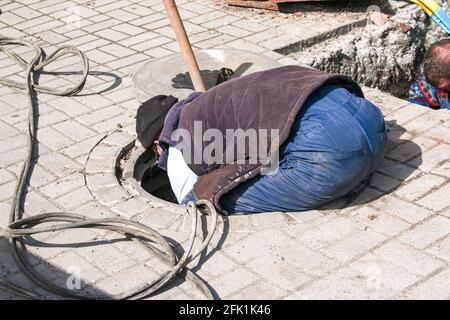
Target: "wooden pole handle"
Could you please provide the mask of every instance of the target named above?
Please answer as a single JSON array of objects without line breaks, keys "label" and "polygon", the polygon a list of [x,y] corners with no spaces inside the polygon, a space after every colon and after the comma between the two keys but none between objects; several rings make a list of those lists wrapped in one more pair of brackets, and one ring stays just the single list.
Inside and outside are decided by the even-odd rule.
[{"label": "wooden pole handle", "polygon": [[193,83],[194,89],[198,92],[205,92],[206,90],[204,83],[201,77],[200,70],[191,45],[184,26],[180,15],[174,0],[163,0],[168,17],[176,36],[183,56],[188,67],[189,73]]}]

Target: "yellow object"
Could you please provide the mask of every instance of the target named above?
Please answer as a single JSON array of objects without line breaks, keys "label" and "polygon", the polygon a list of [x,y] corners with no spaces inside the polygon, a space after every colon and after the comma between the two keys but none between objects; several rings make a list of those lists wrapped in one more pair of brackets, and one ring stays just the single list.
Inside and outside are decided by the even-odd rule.
[{"label": "yellow object", "polygon": [[429,16],[432,16],[434,12],[438,10],[441,7],[433,0],[409,0],[414,3],[415,3],[421,7]]},{"label": "yellow object", "polygon": [[450,16],[445,12],[443,8],[441,8],[437,2],[433,0],[409,0],[412,2],[420,6],[443,30],[448,34],[450,34]]},{"label": "yellow object", "polygon": [[440,6],[436,1],[432,0],[420,0],[418,1],[422,3],[426,6],[427,6],[430,11],[434,13],[434,12],[440,8]]}]

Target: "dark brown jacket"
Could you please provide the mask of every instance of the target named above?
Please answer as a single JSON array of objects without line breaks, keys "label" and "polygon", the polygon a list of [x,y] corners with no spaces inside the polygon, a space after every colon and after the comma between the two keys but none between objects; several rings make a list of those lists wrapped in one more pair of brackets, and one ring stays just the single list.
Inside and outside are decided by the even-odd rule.
[{"label": "dark brown jacket", "polygon": [[[313,92],[326,83],[339,85],[362,97],[364,96],[359,85],[346,76],[329,74],[310,68],[298,66],[286,66],[252,74],[226,82],[206,92],[182,109],[178,128],[187,129],[194,138],[194,121],[201,121],[203,126],[203,132],[211,128],[219,129],[225,136],[225,129],[279,129],[280,138],[279,145],[283,144],[288,138],[295,118],[307,99]],[[240,164],[232,163],[209,165],[203,163],[200,168],[195,170],[200,176],[194,187],[194,193],[198,199],[206,199],[212,202],[220,212],[221,208],[219,201],[221,196],[234,188],[241,183],[259,174],[262,168],[262,164],[259,160],[257,164]],[[202,151],[209,144],[203,142]],[[192,163],[192,159],[186,159],[188,163]],[[193,149],[195,144],[191,141]],[[270,150],[269,144],[266,149]]]}]

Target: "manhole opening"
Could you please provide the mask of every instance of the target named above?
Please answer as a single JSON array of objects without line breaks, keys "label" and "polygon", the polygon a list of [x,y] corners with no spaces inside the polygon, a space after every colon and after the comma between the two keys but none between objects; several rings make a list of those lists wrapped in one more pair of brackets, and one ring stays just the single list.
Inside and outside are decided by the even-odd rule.
[{"label": "manhole opening", "polygon": [[134,166],[134,173],[133,171],[134,178],[141,186],[144,190],[153,196],[165,201],[177,204],[176,198],[171,188],[169,179],[165,170],[159,168],[156,162],[155,156],[152,150],[148,149],[143,152],[137,159]]}]

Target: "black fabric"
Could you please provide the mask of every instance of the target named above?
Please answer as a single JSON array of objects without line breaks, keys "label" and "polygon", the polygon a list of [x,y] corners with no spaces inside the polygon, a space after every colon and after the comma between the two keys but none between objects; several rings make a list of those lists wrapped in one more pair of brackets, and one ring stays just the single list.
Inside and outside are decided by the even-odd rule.
[{"label": "black fabric", "polygon": [[163,127],[165,118],[171,107],[178,102],[178,99],[172,96],[159,95],[152,98],[142,104],[138,109],[136,119],[136,125],[137,139],[140,141],[144,148],[149,148]]}]

